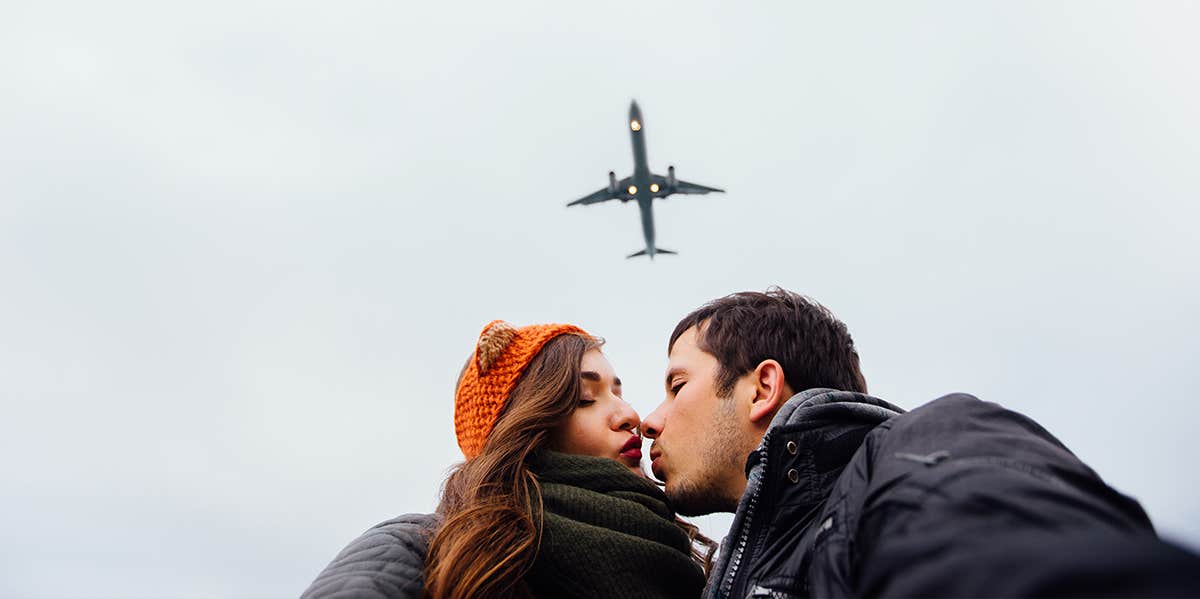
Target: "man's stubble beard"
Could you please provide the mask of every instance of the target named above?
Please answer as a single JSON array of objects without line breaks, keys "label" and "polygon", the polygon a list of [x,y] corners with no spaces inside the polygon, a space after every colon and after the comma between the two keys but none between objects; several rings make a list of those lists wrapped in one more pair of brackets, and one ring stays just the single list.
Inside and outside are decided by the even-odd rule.
[{"label": "man's stubble beard", "polygon": [[747,455],[741,455],[739,433],[735,423],[734,404],[731,398],[718,398],[718,409],[714,411],[711,423],[697,453],[698,461],[697,471],[687,479],[668,486],[665,494],[679,515],[691,517],[720,512],[735,512],[740,497],[731,495],[721,482],[732,472],[742,473]]}]

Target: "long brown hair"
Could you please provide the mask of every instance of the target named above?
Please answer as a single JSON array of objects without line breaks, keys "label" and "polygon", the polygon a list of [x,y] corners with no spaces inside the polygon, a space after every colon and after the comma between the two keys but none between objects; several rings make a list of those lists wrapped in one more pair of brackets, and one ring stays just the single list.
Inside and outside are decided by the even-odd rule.
[{"label": "long brown hair", "polygon": [[[603,345],[600,339],[565,333],[547,342],[530,363],[510,395],[479,455],[457,466],[447,478],[437,510],[442,522],[432,536],[425,563],[425,594],[435,599],[468,599],[476,597],[531,597],[523,578],[532,566],[541,540],[541,490],[537,479],[525,464],[527,456],[546,445],[551,431],[567,420],[581,400],[581,362],[584,354]],[[699,533],[695,526],[676,520],[694,542],[693,556],[707,571],[716,544]]]}]

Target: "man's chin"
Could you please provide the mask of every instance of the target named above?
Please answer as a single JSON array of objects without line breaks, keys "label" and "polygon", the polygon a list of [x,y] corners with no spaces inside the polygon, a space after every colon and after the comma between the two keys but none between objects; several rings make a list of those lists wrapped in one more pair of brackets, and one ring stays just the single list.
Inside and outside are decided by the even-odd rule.
[{"label": "man's chin", "polygon": [[715,489],[709,489],[668,481],[664,489],[665,494],[672,507],[678,515],[689,517],[701,516],[721,512],[734,512],[736,508],[736,501],[730,502],[722,498],[720,493]]}]

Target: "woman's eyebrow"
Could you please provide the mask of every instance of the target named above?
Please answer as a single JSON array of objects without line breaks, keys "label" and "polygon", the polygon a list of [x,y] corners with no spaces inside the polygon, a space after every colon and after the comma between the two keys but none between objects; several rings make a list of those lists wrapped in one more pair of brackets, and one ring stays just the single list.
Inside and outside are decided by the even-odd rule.
[{"label": "woman's eyebrow", "polygon": [[[594,371],[582,371],[580,375],[582,379],[595,382],[603,382],[603,377],[598,373]],[[621,386],[621,380],[615,376],[612,384],[615,386]]]}]

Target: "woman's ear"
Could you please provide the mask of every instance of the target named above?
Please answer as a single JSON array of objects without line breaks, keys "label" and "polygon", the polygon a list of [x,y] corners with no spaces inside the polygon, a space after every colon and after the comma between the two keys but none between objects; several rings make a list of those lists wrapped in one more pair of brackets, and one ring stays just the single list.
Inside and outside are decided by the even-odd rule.
[{"label": "woman's ear", "polygon": [[792,396],[791,389],[786,380],[782,366],[776,361],[771,358],[760,363],[752,374],[755,384],[755,390],[756,394],[751,404],[750,419],[752,424],[765,429],[784,402]]}]

